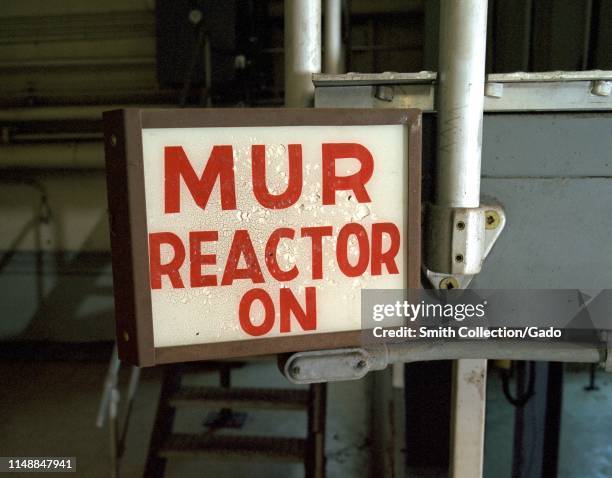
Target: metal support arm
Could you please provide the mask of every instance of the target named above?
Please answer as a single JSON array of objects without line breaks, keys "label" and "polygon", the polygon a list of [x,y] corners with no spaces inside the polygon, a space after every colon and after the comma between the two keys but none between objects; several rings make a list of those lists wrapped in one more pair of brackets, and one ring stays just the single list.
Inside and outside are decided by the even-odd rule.
[{"label": "metal support arm", "polygon": [[438,360],[475,359],[546,361],[585,363],[597,363],[608,366],[612,357],[612,346],[602,343],[601,345],[558,342],[547,342],[495,340],[427,341],[423,340],[410,343],[399,343],[383,344],[361,348],[355,348],[302,352],[283,357],[279,362],[279,367],[288,380],[297,384],[305,384],[332,381],[356,380],[364,377],[368,372],[385,369],[389,364]]}]

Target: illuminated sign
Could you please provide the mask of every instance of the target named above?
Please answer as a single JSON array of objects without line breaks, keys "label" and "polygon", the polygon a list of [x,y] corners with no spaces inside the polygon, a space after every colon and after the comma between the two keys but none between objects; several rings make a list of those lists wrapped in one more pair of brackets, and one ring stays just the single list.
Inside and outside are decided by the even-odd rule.
[{"label": "illuminated sign", "polygon": [[420,114],[414,110],[330,110],[252,109],[146,110],[109,111],[104,117],[118,343],[121,359],[140,365],[359,345],[360,295],[362,288],[395,289],[418,286],[420,259]]}]

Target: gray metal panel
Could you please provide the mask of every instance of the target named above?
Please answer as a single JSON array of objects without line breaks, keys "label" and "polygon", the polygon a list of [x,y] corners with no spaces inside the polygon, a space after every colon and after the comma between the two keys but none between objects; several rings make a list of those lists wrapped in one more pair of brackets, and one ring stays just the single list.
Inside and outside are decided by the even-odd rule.
[{"label": "gray metal panel", "polygon": [[507,226],[486,262],[482,273],[475,278],[471,287],[516,288],[612,288],[612,216],[610,209],[612,198],[612,115],[608,113],[522,114],[518,115],[496,114],[486,115],[483,134],[483,169],[482,194],[494,197],[504,204],[508,221]]},{"label": "gray metal panel", "polygon": [[346,86],[315,88],[315,103],[317,107],[349,107],[353,108],[368,107],[374,107],[374,87],[369,85],[363,86]]},{"label": "gray metal panel", "polygon": [[482,171],[484,176],[531,176],[535,177],[550,176],[612,176],[612,113],[583,113],[581,114],[514,114],[510,115],[496,114],[486,115],[483,128],[483,148]]},{"label": "gray metal panel", "polygon": [[[473,279],[472,288],[612,288],[612,215],[609,208],[612,203],[612,178],[557,178],[551,179],[531,178],[513,179],[485,178],[482,182],[482,193],[495,197],[503,203],[507,216],[507,226],[485,262],[482,272]],[[571,150],[566,154],[571,158],[575,151]],[[523,148],[527,149],[529,145],[524,143]]]}]

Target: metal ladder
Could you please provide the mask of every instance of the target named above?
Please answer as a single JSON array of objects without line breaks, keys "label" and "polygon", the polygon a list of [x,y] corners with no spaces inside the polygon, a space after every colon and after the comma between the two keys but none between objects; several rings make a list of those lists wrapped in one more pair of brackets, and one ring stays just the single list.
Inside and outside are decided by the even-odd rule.
[{"label": "metal ladder", "polygon": [[[167,459],[173,458],[208,457],[217,460],[233,461],[242,460],[257,460],[284,463],[304,462],[305,478],[325,478],[325,430],[326,384],[312,384],[308,389],[230,388],[230,372],[235,363],[227,362],[193,364],[178,364],[165,367],[160,395],[144,475],[155,478],[164,476]],[[200,407],[204,409],[221,409],[220,416],[231,414],[233,410],[257,410],[268,409],[277,410],[306,411],[308,416],[306,438],[220,435],[214,427],[204,433],[198,434],[174,433],[173,427],[176,410],[185,407]],[[220,373],[220,386],[182,386],[182,377],[187,372],[200,372],[205,368],[209,369],[216,366]]]}]

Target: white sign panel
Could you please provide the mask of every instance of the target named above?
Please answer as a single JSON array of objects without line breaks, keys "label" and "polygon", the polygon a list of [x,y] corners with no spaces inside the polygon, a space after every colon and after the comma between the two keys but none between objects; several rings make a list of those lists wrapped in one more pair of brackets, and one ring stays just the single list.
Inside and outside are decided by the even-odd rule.
[{"label": "white sign panel", "polygon": [[169,127],[143,127],[140,132],[146,230],[151,322],[153,348],[172,350],[187,346],[248,341],[361,330],[360,295],[363,288],[400,289],[408,287],[409,171],[410,131],[404,121],[368,124],[257,125]]}]

